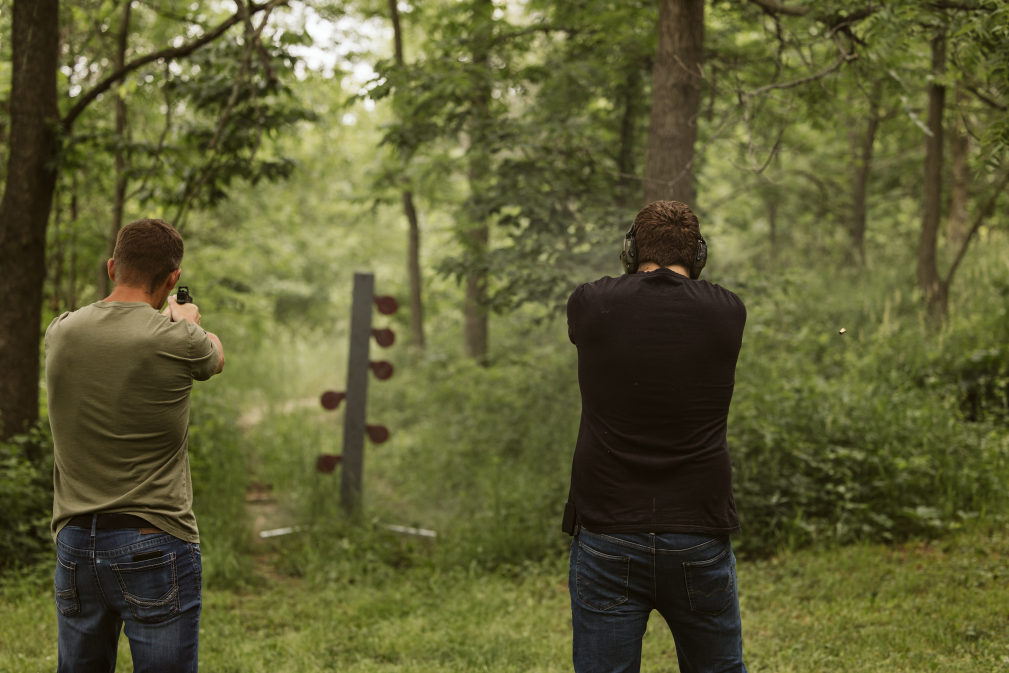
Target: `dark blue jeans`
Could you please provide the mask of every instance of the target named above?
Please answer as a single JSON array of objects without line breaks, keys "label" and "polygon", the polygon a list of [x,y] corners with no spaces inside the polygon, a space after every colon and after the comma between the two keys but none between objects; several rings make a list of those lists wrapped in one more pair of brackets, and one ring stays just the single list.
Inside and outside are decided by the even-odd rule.
[{"label": "dark blue jeans", "polygon": [[742,640],[734,558],[729,538],[675,533],[596,534],[583,529],[572,542],[569,577],[572,610],[574,666],[576,673],[635,673],[640,670],[642,640],[651,611],[657,609],[667,622],[674,638],[681,673],[747,673],[742,658]]},{"label": "dark blue jeans", "polygon": [[[195,673],[197,668],[199,622],[202,600],[201,558],[198,545],[185,542],[166,533],[141,534],[139,529],[89,529],[67,526],[58,533],[55,590],[58,624],[58,673],[110,673],[115,671],[119,636],[122,627],[129,640],[135,673]],[[132,560],[139,555],[154,556],[159,553],[155,558]]]}]

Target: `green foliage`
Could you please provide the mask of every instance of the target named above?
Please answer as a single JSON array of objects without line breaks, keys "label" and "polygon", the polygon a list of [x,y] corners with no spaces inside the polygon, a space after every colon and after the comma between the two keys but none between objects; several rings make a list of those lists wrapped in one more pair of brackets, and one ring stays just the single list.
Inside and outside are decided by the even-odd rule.
[{"label": "green foliage", "polygon": [[42,422],[28,434],[14,436],[9,442],[0,443],[0,550],[0,572],[31,566],[53,548],[50,527],[52,516],[53,492],[53,466],[52,439],[47,423]]},{"label": "green foliage", "polygon": [[[959,302],[965,319],[952,321],[938,340],[921,325],[914,296],[888,290],[899,284],[899,271],[881,271],[877,276],[837,274],[827,278],[794,269],[770,282],[752,271],[720,282],[739,291],[749,309],[729,426],[736,501],[744,532],[733,542],[742,555],[763,556],[787,549],[868,541],[890,542],[942,535],[973,520],[1004,516],[1009,469],[1004,350],[1009,311],[1001,288],[1008,278],[998,256],[1004,242],[998,237],[995,250],[966,267]],[[312,466],[318,453],[339,453],[341,425],[321,412],[293,410],[262,419],[251,436],[256,479],[268,481],[285,497],[286,522],[308,525],[304,540],[278,543],[289,571],[307,577],[382,573],[377,564],[391,569],[422,565],[510,569],[562,555],[568,538],[558,530],[579,418],[574,347],[566,342],[562,320],[546,320],[536,327],[529,312],[521,312],[498,324],[509,340],[489,369],[454,360],[437,342],[424,360],[397,359],[397,376],[372,387],[369,417],[393,429],[388,444],[367,446],[364,514],[358,523],[344,520],[337,505],[338,475],[317,475]],[[440,534],[435,545],[393,537],[382,529],[383,522],[433,529]],[[311,350],[277,368],[290,372],[334,367],[332,358]]]},{"label": "green foliage", "polygon": [[194,495],[194,507],[200,532],[204,582],[208,586],[238,586],[247,582],[251,563],[248,554],[250,532],[244,505],[247,476],[240,449],[240,438],[236,425],[237,413],[226,397],[211,384],[196,383],[193,390],[188,441],[189,455]]}]

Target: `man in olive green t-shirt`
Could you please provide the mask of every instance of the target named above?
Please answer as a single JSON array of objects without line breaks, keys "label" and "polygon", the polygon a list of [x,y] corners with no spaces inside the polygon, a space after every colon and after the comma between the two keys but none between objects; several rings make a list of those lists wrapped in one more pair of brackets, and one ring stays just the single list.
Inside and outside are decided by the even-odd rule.
[{"label": "man in olive green t-shirt", "polygon": [[193,510],[187,443],[192,380],[206,380],[223,370],[224,354],[219,338],[201,329],[199,308],[169,296],[179,278],[184,243],[176,230],[162,220],[141,220],[121,229],[108,270],[116,288],[107,299],[57,317],[47,329],[45,343],[48,404],[55,450],[53,536],[57,543],[56,602],[59,609],[59,671],[109,670],[114,667],[119,628],[124,623],[136,666],[142,662],[156,671],[195,671],[200,607],[199,535]]}]

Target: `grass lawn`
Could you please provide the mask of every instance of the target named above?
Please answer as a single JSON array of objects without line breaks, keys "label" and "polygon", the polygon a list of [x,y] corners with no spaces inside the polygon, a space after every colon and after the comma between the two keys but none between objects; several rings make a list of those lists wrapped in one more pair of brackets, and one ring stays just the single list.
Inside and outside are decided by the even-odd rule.
[{"label": "grass lawn", "polygon": [[[206,590],[201,643],[201,671],[255,672],[340,670],[357,672],[486,671],[570,671],[570,626],[564,568],[556,564],[519,577],[412,569],[389,577],[350,584],[345,582],[317,583],[272,575],[248,591]],[[1009,527],[988,527],[935,542],[894,546],[855,546],[832,550],[789,553],[770,560],[741,562],[738,567],[747,665],[751,673],[766,671],[1009,671]],[[0,671],[54,671],[56,663],[56,622],[50,592],[7,587],[0,602]],[[644,672],[678,672],[672,639],[660,616],[654,612],[644,643]],[[121,639],[119,671],[131,671],[127,640]]]}]

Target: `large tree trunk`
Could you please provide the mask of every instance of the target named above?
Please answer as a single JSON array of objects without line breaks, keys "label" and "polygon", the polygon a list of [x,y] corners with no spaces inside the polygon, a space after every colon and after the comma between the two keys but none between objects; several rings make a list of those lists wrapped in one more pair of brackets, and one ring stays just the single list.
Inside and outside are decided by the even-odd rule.
[{"label": "large tree trunk", "polygon": [[46,271],[45,260],[46,231],[56,178],[52,163],[58,147],[54,130],[58,123],[56,80],[59,35],[58,0],[15,0],[13,8],[12,31],[12,85],[10,97],[10,151],[6,184],[0,207],[0,424],[0,439],[5,439],[28,428],[38,418],[39,344],[43,286]]},{"label": "large tree trunk", "polygon": [[960,109],[966,94],[958,86],[956,95],[957,107],[953,122],[951,144],[951,163],[952,175],[949,210],[947,221],[947,239],[953,248],[958,248],[962,242],[966,233],[969,219],[967,209],[969,196],[970,176],[967,163],[970,144],[970,139]]},{"label": "large tree trunk", "polygon": [[924,172],[923,214],[918,253],[918,281],[924,293],[928,315],[932,325],[939,325],[947,317],[947,285],[939,274],[937,266],[937,237],[941,216],[943,145],[943,113],[945,97],[945,87],[937,83],[945,71],[945,33],[941,30],[932,41],[932,72],[935,77],[928,85],[928,109],[927,126],[931,134],[926,137],[926,155]]},{"label": "large tree trunk", "polygon": [[[113,256],[118,233],[122,225],[124,202],[126,197],[127,181],[124,148],[127,109],[124,96],[116,95],[116,110],[115,133],[116,145],[115,162],[116,176],[110,233],[104,258],[99,261],[97,272],[98,276],[98,298],[101,299],[109,295],[109,279],[107,269],[107,259]],[[116,70],[121,69],[124,65],[132,2],[123,2],[115,63]]]},{"label": "large tree trunk", "polygon": [[703,80],[704,0],[661,0],[658,31],[659,41],[653,76],[652,104],[644,187],[645,204],[658,200],[677,200],[693,207],[695,197],[692,171],[701,85]]},{"label": "large tree trunk", "polygon": [[[422,281],[420,262],[420,236],[418,219],[411,190],[402,190],[402,200],[409,227],[408,254],[408,269],[411,345],[422,350],[425,346],[425,340],[423,320],[423,307],[421,287]],[[394,34],[394,51],[397,64],[402,67],[404,63],[402,43],[402,33],[397,0],[389,0],[389,8]]]},{"label": "large tree trunk", "polygon": [[853,142],[854,163],[853,180],[853,214],[850,232],[852,245],[860,263],[865,264],[865,248],[864,243],[866,228],[867,210],[866,201],[868,180],[873,154],[875,136],[878,128],[879,120],[877,104],[873,101],[866,127],[860,143]]},{"label": "large tree trunk", "polygon": [[[470,127],[469,168],[468,174],[471,197],[483,194],[491,173],[491,167],[487,136],[492,121],[489,110],[491,101],[490,76],[489,72],[474,89],[473,96],[473,120]],[[464,304],[464,325],[465,355],[487,365],[488,343],[488,316],[485,305],[487,278],[484,272],[470,272],[466,278],[466,292]],[[490,70],[489,47],[491,40],[493,4],[492,0],[478,0],[474,5],[473,27],[473,65]],[[481,208],[475,207],[473,216],[468,223],[464,241],[473,257],[480,259],[486,254],[489,238],[489,230]]]}]

